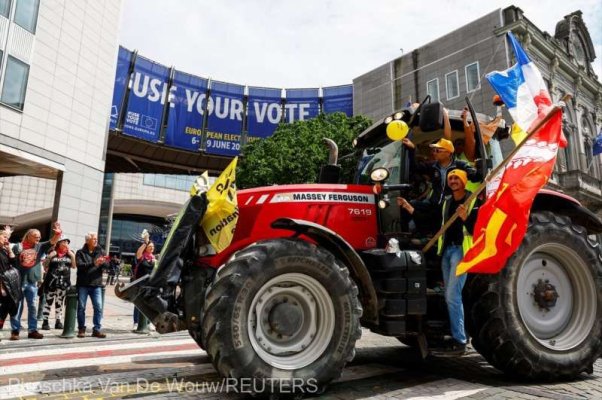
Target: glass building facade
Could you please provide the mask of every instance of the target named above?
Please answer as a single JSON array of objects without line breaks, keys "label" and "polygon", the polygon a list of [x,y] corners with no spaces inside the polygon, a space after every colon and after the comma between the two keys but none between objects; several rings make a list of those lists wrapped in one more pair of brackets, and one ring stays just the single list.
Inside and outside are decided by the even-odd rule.
[{"label": "glass building facade", "polygon": [[113,217],[111,236],[111,247],[114,249],[119,248],[123,258],[126,260],[135,256],[136,251],[142,243],[141,232],[145,229],[149,232],[151,241],[155,243],[155,253],[159,253],[164,243],[168,232],[169,226],[166,220],[162,218],[138,215],[122,215],[118,214]]}]

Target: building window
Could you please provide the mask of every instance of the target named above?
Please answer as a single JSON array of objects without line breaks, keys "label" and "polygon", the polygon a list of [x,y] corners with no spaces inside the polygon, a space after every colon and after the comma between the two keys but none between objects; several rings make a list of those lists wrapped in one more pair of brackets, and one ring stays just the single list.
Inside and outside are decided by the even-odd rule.
[{"label": "building window", "polygon": [[447,100],[449,100],[458,97],[459,95],[458,73],[457,70],[452,72],[445,75],[446,83],[446,88]]},{"label": "building window", "polygon": [[21,110],[23,109],[28,78],[29,69],[29,65],[26,64],[9,55],[7,61],[3,87],[1,94],[0,101],[5,104]]},{"label": "building window", "polygon": [[480,81],[479,66],[478,62],[475,62],[466,66],[465,69],[466,80],[467,92],[471,92],[480,89]]},{"label": "building window", "polygon": [[190,175],[180,175],[158,174],[144,174],[143,185],[159,187],[184,191],[189,191],[192,184],[196,179],[196,176]]},{"label": "building window", "polygon": [[17,0],[15,13],[14,20],[15,23],[28,31],[32,33],[35,33],[37,22],[38,13],[39,5],[39,0]]},{"label": "building window", "polygon": [[427,95],[431,95],[431,101],[439,101],[439,91],[438,78],[433,79],[427,82]]},{"label": "building window", "polygon": [[10,10],[11,0],[0,0],[0,15],[5,17],[8,18],[9,16]]}]

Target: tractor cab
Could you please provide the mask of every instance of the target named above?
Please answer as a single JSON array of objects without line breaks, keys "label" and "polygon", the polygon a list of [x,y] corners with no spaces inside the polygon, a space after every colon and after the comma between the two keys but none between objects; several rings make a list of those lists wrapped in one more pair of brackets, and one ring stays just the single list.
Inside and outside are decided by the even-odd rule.
[{"label": "tractor cab", "polygon": [[[435,162],[429,145],[444,137],[445,124],[442,105],[438,103],[423,103],[419,107],[402,109],[378,121],[359,135],[354,144],[362,151],[354,184],[370,184],[375,182],[371,175],[373,171],[384,168],[387,172],[385,179],[376,183],[374,190],[380,197],[378,204],[379,212],[378,221],[382,247],[392,237],[399,239],[401,245],[408,247],[416,247],[438,230],[437,216],[417,224],[401,211],[396,202],[397,197],[403,197],[407,200],[420,204],[428,203],[433,183],[427,172],[428,165]],[[506,129],[498,129],[493,136],[484,140],[479,125],[491,124],[492,118],[472,111],[468,117],[469,121],[476,119],[479,123],[473,131],[475,147],[472,162],[481,177],[486,176],[488,170],[502,161],[499,138],[506,133]],[[452,142],[457,144],[465,139],[464,124],[462,118],[462,111],[450,110],[448,112]],[[387,130],[390,124],[398,124],[407,129],[407,133],[396,136]],[[411,149],[402,142],[407,139],[414,144],[415,148]],[[458,154],[453,157],[463,157]],[[404,140],[399,139],[402,135]]]}]

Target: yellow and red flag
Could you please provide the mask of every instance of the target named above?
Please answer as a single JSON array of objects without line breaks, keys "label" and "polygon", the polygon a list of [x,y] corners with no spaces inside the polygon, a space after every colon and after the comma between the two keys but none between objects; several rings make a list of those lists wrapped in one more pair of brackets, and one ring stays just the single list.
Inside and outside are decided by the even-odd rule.
[{"label": "yellow and red flag", "polygon": [[467,252],[457,268],[457,275],[467,272],[476,273],[497,273],[503,268],[508,258],[519,246],[526,232],[531,206],[538,191],[546,184],[553,169],[559,144],[564,144],[561,140],[561,123],[562,113],[558,112],[536,133],[523,146],[509,162],[504,172],[496,192],[492,194],[480,208],[474,230],[474,240],[472,248]]},{"label": "yellow and red flag", "polygon": [[[488,199],[480,209],[475,225],[473,246],[464,256],[456,271],[457,275],[467,272],[478,273],[497,273],[503,268],[511,254],[519,247],[527,229],[531,206],[537,193],[547,182],[552,172],[559,147],[565,147],[567,143],[561,128],[562,112],[556,112],[541,129],[533,134],[507,163],[505,170],[492,179],[488,187]],[[540,73],[513,36],[509,33],[508,38],[512,44],[518,63],[505,71],[488,74],[487,78],[493,87],[507,105],[515,121],[522,128],[531,128],[544,118],[551,107],[551,100],[544,81]]]}]

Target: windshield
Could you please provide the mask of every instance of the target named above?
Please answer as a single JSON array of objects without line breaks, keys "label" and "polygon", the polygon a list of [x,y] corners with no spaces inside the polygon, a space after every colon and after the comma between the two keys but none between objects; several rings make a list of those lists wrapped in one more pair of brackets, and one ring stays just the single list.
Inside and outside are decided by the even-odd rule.
[{"label": "windshield", "polygon": [[402,145],[401,141],[390,142],[386,141],[382,147],[369,147],[364,150],[358,166],[358,171],[355,179],[355,183],[360,184],[367,184],[371,183],[370,178],[371,171],[379,167],[383,167],[389,170],[390,176],[387,181],[390,183],[400,183],[401,163]]}]

